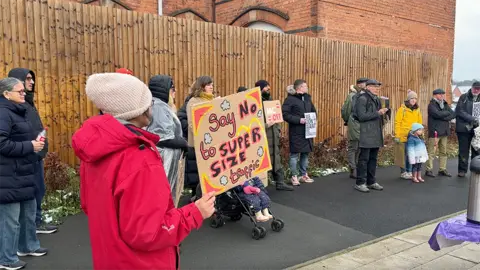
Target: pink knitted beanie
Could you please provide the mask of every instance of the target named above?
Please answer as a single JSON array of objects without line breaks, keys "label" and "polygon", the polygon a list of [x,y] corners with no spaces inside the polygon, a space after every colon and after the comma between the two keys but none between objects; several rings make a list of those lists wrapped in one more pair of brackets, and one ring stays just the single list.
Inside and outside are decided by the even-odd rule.
[{"label": "pink knitted beanie", "polygon": [[409,101],[411,99],[418,99],[418,96],[413,90],[409,89],[407,91],[407,97],[406,101]]},{"label": "pink knitted beanie", "polygon": [[109,114],[119,119],[126,120],[131,120],[143,114],[152,104],[152,97],[151,92],[145,84],[137,78],[130,75],[118,73],[100,73],[91,75],[86,82],[86,92],[87,96],[95,105],[99,109],[104,113]]}]

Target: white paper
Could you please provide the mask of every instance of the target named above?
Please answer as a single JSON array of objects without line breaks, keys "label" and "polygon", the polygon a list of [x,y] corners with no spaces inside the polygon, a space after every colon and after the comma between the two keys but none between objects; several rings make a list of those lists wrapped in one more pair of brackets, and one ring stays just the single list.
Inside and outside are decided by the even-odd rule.
[{"label": "white paper", "polygon": [[317,135],[317,122],[316,113],[305,113],[305,117],[306,121],[305,125],[306,129],[306,139],[315,138]]},{"label": "white paper", "polygon": [[480,102],[474,102],[473,104],[472,115],[473,117],[478,119],[479,117],[480,119]]}]

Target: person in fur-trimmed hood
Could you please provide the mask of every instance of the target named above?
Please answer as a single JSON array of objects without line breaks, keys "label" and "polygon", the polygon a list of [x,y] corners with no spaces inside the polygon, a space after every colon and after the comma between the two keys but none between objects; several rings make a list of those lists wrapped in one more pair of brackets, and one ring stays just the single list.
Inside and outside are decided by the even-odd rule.
[{"label": "person in fur-trimmed hood", "polygon": [[[307,175],[308,159],[309,153],[313,151],[313,139],[306,139],[306,132],[305,123],[306,125],[305,113],[317,113],[315,106],[313,105],[311,96],[307,93],[308,87],[305,80],[298,79],[294,83],[293,87],[287,87],[288,95],[283,104],[282,109],[284,120],[288,123],[289,129],[290,157],[289,163],[292,175],[292,184],[296,186],[300,185],[300,182],[307,183],[313,183],[313,180]],[[300,171],[301,175],[298,174],[297,164],[300,157]]]},{"label": "person in fur-trimmed hood", "polygon": [[342,117],[344,121],[348,128],[347,131],[348,144],[347,149],[347,153],[348,161],[350,169],[350,178],[356,179],[356,169],[358,161],[358,157],[360,152],[359,149],[360,125],[358,121],[351,117],[353,105],[354,105],[354,98],[365,91],[366,83],[368,80],[368,78],[360,78],[356,80],[356,85],[351,85],[349,89],[349,93],[343,104],[341,111]]}]

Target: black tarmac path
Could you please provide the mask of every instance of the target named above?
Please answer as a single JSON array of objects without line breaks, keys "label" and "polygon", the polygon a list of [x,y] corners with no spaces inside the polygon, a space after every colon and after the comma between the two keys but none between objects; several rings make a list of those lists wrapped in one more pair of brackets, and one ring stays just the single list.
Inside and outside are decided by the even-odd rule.
[{"label": "black tarmac path", "polygon": [[[293,192],[281,192],[271,189],[272,209],[277,216],[285,221],[285,229],[277,234],[269,228],[266,238],[256,241],[251,238],[251,223],[245,218],[238,222],[227,222],[222,228],[212,229],[207,221],[200,231],[193,232],[182,244],[181,269],[282,269],[383,236],[465,209],[467,204],[468,188],[468,178],[447,177],[427,178],[427,183],[417,184],[399,178],[399,169],[395,167],[377,169],[377,180],[385,187],[385,191],[363,194],[353,189],[354,180],[348,178],[346,172],[316,179],[315,183],[302,185]],[[50,249],[50,254],[45,257],[27,259],[27,269],[92,269],[87,220],[86,216],[82,214],[67,218],[57,234],[40,236],[41,245]],[[450,160],[448,166],[449,172],[456,173],[456,161]]]}]

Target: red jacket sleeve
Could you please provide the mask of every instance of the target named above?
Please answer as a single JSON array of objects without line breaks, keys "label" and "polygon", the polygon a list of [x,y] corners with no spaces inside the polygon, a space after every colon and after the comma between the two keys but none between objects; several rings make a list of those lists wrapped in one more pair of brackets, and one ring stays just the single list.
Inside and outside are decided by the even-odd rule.
[{"label": "red jacket sleeve", "polygon": [[80,167],[80,181],[81,179],[80,186],[80,197],[81,207],[85,214],[88,216],[87,201],[87,197],[86,193],[87,189],[85,178],[84,178],[86,175],[84,162],[81,162]]},{"label": "red jacket sleeve", "polygon": [[150,251],[162,249],[169,247],[178,246],[181,241],[186,238],[193,229],[199,229],[203,221],[202,215],[194,203],[178,209],[173,206],[170,189],[165,172],[162,166],[158,164],[147,164],[134,174],[121,181],[115,189],[114,194],[118,207],[118,212],[120,235],[123,240],[131,247],[143,251]]}]

